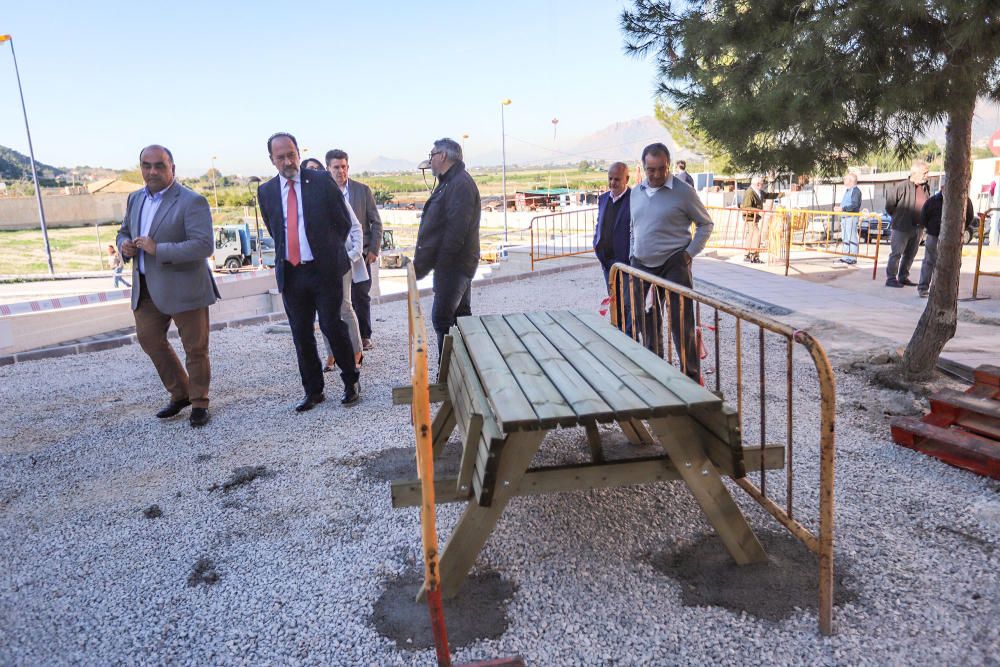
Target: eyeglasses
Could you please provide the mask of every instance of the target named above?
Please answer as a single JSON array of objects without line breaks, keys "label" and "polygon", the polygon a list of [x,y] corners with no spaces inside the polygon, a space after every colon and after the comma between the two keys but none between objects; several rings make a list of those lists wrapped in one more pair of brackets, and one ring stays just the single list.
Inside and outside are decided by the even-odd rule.
[{"label": "eyeglasses", "polygon": [[433,151],[429,153],[428,157],[429,159],[433,159],[435,155],[441,154],[444,152],[442,151]]}]

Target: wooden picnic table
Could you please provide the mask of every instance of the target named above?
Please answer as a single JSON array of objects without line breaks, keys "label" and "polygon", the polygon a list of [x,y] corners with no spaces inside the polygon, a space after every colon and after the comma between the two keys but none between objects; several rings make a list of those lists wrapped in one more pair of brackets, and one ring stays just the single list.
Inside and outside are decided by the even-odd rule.
[{"label": "wooden picnic table", "polygon": [[[736,414],[718,397],[593,313],[562,311],[462,317],[446,338],[437,383],[430,388],[431,400],[442,402],[431,427],[436,457],[456,427],[462,436],[463,446],[458,476],[435,479],[436,502],[467,502],[467,507],[444,548],[440,561],[441,587],[444,598],[455,596],[511,497],[681,479],[687,485],[734,560],[741,565],[766,560],[766,554],[721,480],[721,474],[740,478],[748,471],[784,467],[784,447],[743,448]],[[588,463],[529,468],[546,434],[552,429],[583,426],[592,459]],[[598,423],[618,423],[631,443],[660,443],[665,455],[604,461]],[[420,503],[420,482],[414,479],[392,482],[393,506],[412,506]],[[394,402],[409,402],[410,387],[394,389]]]}]

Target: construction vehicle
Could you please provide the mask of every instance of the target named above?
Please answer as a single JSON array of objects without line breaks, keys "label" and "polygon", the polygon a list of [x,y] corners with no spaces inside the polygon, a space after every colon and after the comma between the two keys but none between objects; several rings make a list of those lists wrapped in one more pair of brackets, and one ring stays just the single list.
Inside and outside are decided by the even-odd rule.
[{"label": "construction vehicle", "polygon": [[273,239],[265,238],[261,241],[261,252],[258,254],[258,241],[257,236],[251,233],[249,224],[237,224],[218,227],[214,228],[215,246],[215,252],[211,259],[214,270],[225,270],[231,273],[237,273],[241,268],[257,265],[262,257],[264,267],[273,267],[275,263],[275,252]]},{"label": "construction vehicle", "polygon": [[379,267],[383,269],[398,269],[403,267],[403,253],[395,246],[393,230],[383,229],[382,234],[382,238],[381,251],[379,255]]}]

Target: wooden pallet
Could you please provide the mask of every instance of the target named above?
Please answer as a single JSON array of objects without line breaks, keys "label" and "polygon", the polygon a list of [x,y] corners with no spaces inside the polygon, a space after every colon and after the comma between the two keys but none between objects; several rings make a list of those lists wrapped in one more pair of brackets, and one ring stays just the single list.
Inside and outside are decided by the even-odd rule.
[{"label": "wooden pallet", "polygon": [[930,397],[931,411],[921,419],[910,417],[896,417],[891,422],[892,437],[897,444],[916,450],[955,466],[995,479],[1000,479],[1000,367],[982,364],[974,373],[975,385],[964,393],[949,389],[939,391]]}]

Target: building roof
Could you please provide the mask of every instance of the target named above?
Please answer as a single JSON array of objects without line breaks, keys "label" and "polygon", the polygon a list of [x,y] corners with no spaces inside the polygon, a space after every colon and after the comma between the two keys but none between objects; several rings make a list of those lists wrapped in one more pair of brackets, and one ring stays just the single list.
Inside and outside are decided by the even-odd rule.
[{"label": "building roof", "polygon": [[572,193],[577,191],[577,190],[566,188],[544,188],[546,189],[524,190],[518,190],[517,193],[532,195],[552,196]]},{"label": "building roof", "polygon": [[130,193],[140,189],[143,185],[128,181],[117,179],[102,179],[87,184],[87,189],[90,194],[103,193],[101,194],[112,193]]}]

